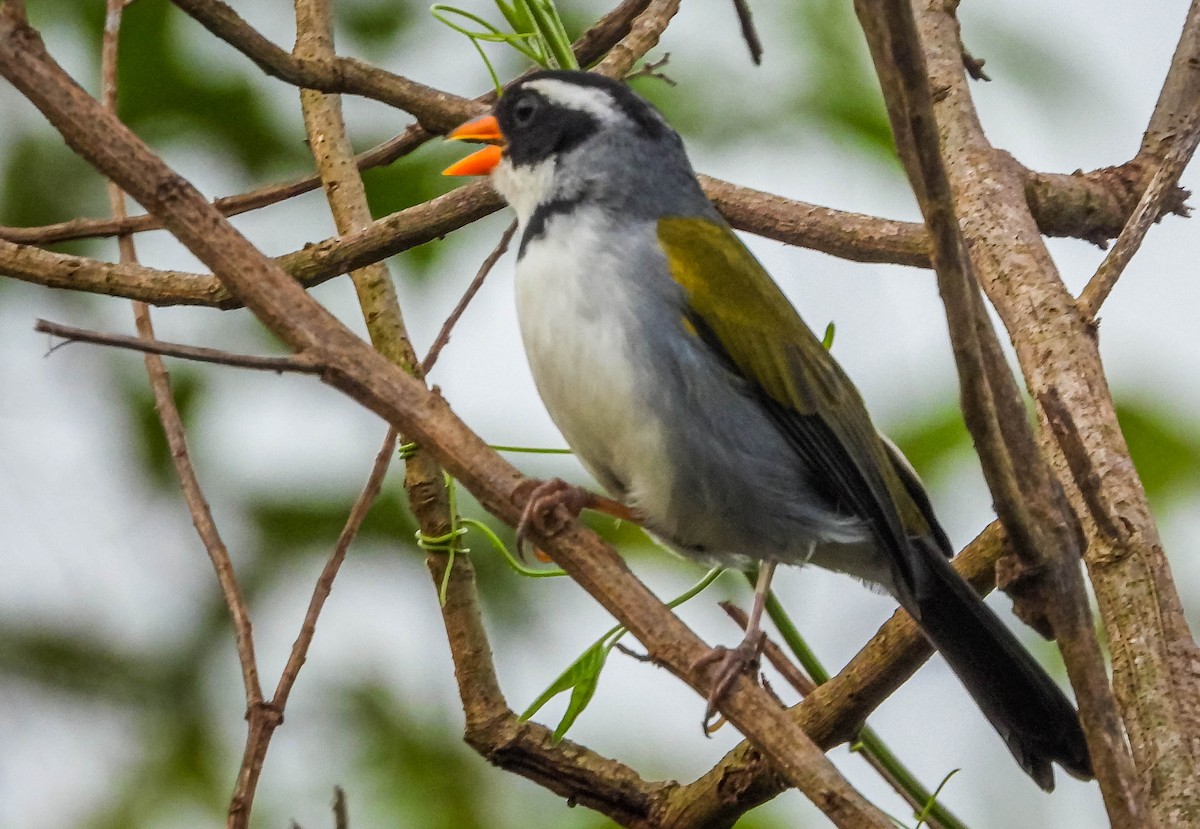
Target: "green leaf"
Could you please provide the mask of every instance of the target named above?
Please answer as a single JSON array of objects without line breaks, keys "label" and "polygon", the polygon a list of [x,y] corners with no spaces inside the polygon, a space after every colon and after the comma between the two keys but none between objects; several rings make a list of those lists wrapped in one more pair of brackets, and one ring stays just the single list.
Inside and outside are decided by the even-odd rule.
[{"label": "green leaf", "polygon": [[533,23],[529,16],[524,3],[516,2],[509,4],[501,0],[495,0],[498,8],[514,32],[521,34],[531,33],[535,30]]},{"label": "green leaf", "polygon": [[589,703],[595,692],[600,674],[612,645],[602,639],[590,647],[563,672],[519,717],[523,720],[528,720],[550,700],[569,689],[571,694],[567,709],[554,732],[554,741],[560,740]]},{"label": "green leaf", "polygon": [[830,321],[827,325],[822,340],[822,345],[827,351],[831,350],[836,333],[836,325],[834,321]]}]

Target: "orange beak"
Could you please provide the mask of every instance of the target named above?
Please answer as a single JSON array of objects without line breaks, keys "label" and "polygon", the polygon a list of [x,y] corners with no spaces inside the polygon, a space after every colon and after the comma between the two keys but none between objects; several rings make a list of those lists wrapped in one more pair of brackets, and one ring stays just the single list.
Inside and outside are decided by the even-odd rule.
[{"label": "orange beak", "polygon": [[504,138],[496,118],[492,115],[485,115],[462,124],[446,135],[447,140],[486,141],[489,145],[457,162],[444,170],[442,175],[453,176],[473,176],[489,174],[499,163],[502,158]]}]

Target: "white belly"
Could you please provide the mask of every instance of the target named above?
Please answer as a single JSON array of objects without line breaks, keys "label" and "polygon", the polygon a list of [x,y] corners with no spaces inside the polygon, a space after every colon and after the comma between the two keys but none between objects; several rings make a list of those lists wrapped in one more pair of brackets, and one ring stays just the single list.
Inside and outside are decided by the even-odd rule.
[{"label": "white belly", "polygon": [[657,502],[670,497],[672,477],[663,444],[661,426],[644,396],[646,385],[635,383],[629,338],[636,321],[610,268],[618,266],[594,232],[588,216],[573,213],[565,223],[572,228],[569,236],[563,232],[563,217],[550,217],[544,236],[530,241],[516,270],[516,300],[519,324],[529,364],[540,395],[550,415],[581,462],[615,496],[652,514],[666,506]]}]

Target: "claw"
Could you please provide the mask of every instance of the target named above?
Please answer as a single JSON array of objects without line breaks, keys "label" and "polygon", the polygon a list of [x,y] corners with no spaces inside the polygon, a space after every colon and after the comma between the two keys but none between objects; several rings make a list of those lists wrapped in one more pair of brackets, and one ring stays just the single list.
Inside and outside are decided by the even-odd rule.
[{"label": "claw", "polygon": [[718,713],[718,704],[728,692],[739,675],[745,673],[756,674],[759,666],[760,656],[765,640],[764,632],[760,630],[750,632],[734,649],[718,645],[694,663],[693,669],[701,669],[715,662],[720,662],[710,687],[702,728],[706,736],[710,736],[715,729],[711,724]]},{"label": "claw", "polygon": [[514,490],[514,498],[519,501],[524,497],[525,503],[517,528],[517,554],[524,560],[525,541],[531,530],[542,536],[552,536],[562,531],[572,521],[578,518],[583,508],[600,511],[619,519],[641,524],[644,519],[640,513],[615,500],[592,492],[582,487],[555,478],[545,481],[525,480]]},{"label": "claw", "polygon": [[757,673],[759,658],[765,642],[765,634],[761,626],[761,620],[774,571],[778,563],[768,560],[763,563],[759,570],[753,605],[747,621],[745,636],[734,649],[717,646],[695,663],[694,668],[701,668],[719,660],[721,664],[713,677],[702,727],[706,736],[711,736],[710,724],[717,713],[718,705],[740,674],[747,672]]},{"label": "claw", "polygon": [[522,488],[531,489],[517,526],[517,552],[524,559],[525,542],[531,530],[540,536],[552,536],[563,530],[570,522],[578,517],[581,511],[592,503],[594,496],[582,487],[569,484],[557,478],[546,481],[525,483]]}]

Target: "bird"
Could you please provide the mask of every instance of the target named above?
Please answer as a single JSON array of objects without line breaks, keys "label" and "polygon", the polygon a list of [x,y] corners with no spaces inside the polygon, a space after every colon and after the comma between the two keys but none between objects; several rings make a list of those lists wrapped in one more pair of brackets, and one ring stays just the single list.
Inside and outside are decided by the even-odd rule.
[{"label": "bird", "polygon": [[507,88],[490,112],[449,131],[447,138],[486,144],[447,169],[446,175],[489,175],[493,187],[516,213],[519,239],[515,277],[516,309],[521,338],[540,398],[571,449],[607,496],[555,480],[539,483],[529,496],[518,534],[587,508],[634,520],[666,548],[696,562],[759,572],[746,636],[736,648],[715,648],[705,660],[717,662],[705,724],[736,677],[755,663],[764,638],[760,617],[776,565],[812,565],[847,574],[892,594],[945,659],[1025,772],[1045,791],[1054,790],[1054,763],[1081,780],[1094,776],[1087,745],[1074,705],[948,561],[955,553],[917,474],[897,448],[875,428],[857,387],[704,194],[679,135],[655,108],[623,82],[587,71],[547,70],[532,73]]}]

